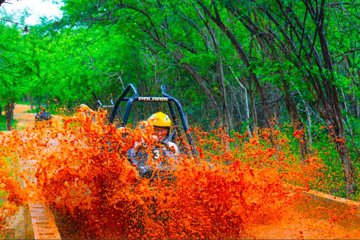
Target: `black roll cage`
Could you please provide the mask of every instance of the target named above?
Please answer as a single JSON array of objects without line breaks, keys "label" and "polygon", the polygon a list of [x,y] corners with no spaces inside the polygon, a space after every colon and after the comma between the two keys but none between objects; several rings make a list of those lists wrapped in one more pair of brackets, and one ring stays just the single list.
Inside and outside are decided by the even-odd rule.
[{"label": "black roll cage", "polygon": [[[128,121],[128,120],[132,105],[135,102],[167,102],[170,112],[171,117],[175,127],[176,132],[180,137],[181,133],[179,127],[179,121],[176,116],[175,112],[174,103],[179,114],[182,126],[191,149],[193,156],[196,156],[197,154],[194,143],[189,131],[189,127],[185,117],[183,109],[179,101],[168,93],[167,93],[165,85],[161,86],[162,97],[150,96],[141,96],[139,91],[133,84],[129,84],[122,93],[116,102],[106,106],[102,105],[100,101],[98,101],[100,107],[114,107],[109,117],[109,123],[113,124],[117,113],[121,113],[119,107],[122,102],[127,102],[125,113],[123,116],[121,126],[125,127]],[[133,92],[132,96],[126,97],[131,90]]]}]

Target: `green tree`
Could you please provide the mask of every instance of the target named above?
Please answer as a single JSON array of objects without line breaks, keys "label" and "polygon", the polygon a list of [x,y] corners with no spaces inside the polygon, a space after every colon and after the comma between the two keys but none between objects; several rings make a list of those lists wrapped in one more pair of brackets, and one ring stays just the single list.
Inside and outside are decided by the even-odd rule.
[{"label": "green tree", "polygon": [[[273,43],[288,60],[302,73],[303,79],[302,84],[305,84],[310,92],[308,100],[314,105],[324,121],[325,121],[329,132],[332,136],[344,168],[344,173],[346,184],[346,190],[348,194],[353,194],[356,189],[355,173],[346,142],[346,138],[341,109],[341,105],[339,101],[339,92],[336,82],[336,70],[334,67],[334,55],[329,48],[332,35],[326,32],[330,24],[326,17],[328,13],[325,0],[319,2],[313,3],[307,0],[301,2],[295,1],[284,2],[278,0],[274,1],[261,1],[250,3],[251,10],[254,11],[254,16],[250,17],[242,11],[239,7],[244,1],[237,1],[229,2],[225,1],[225,5],[228,10],[238,17],[239,21],[251,31],[261,37],[261,40],[265,42],[271,46]],[[263,24],[263,19],[272,24]]]},{"label": "green tree", "polygon": [[29,65],[28,58],[29,54],[26,47],[25,40],[26,36],[20,30],[15,27],[10,27],[4,24],[0,24],[0,64],[1,73],[0,80],[0,104],[4,107],[6,114],[7,130],[11,130],[11,122],[13,118],[14,103],[21,99],[26,92],[31,74],[31,68]]}]

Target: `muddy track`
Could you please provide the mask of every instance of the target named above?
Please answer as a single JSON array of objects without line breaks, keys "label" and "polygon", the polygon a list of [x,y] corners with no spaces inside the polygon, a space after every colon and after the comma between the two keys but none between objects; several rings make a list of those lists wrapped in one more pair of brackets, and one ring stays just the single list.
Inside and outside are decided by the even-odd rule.
[{"label": "muddy track", "polygon": [[[16,104],[14,110],[14,117],[13,117],[17,122],[17,124],[15,128],[17,130],[22,130],[27,127],[33,127],[35,123],[35,113],[31,113],[30,110],[31,110],[30,105],[18,104]],[[60,117],[57,115],[53,115],[52,113],[52,121],[57,121]]]},{"label": "muddy track", "polygon": [[[13,119],[16,120],[17,123],[15,128],[13,129],[20,130],[21,130],[28,126],[32,126],[34,124],[35,120],[35,113],[30,113],[29,111],[31,110],[29,105],[19,104],[15,104]],[[5,133],[10,131],[3,131]]]},{"label": "muddy track", "polygon": [[30,107],[29,105],[17,104],[15,105],[14,114],[14,118],[17,122],[17,124],[16,129],[20,129],[18,130],[25,128],[25,127],[33,125],[35,120],[35,113],[31,113],[27,112],[30,111]]},{"label": "muddy track", "polygon": [[[5,233],[5,238],[18,239],[61,239],[60,235],[55,222],[53,215],[44,203],[36,201],[34,202],[30,202],[20,207],[18,213],[10,219],[9,226],[6,230],[10,233]],[[30,113],[31,109],[29,105],[20,104],[16,104],[14,111],[14,118],[17,122],[15,130],[22,130],[27,127],[33,127],[35,123],[35,113]],[[30,182],[35,183],[36,179],[33,175],[36,161],[32,160],[25,161],[21,161],[21,167],[23,171],[27,173],[29,183]],[[22,188],[26,186],[25,182],[21,181]]]}]

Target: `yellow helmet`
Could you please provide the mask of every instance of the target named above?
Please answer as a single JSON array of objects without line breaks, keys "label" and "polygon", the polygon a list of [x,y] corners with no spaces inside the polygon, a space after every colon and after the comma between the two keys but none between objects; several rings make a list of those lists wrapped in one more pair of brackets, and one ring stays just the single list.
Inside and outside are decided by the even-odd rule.
[{"label": "yellow helmet", "polygon": [[170,127],[172,126],[172,122],[168,115],[162,112],[157,112],[150,116],[148,119],[149,124],[154,125],[152,126],[163,127]]}]

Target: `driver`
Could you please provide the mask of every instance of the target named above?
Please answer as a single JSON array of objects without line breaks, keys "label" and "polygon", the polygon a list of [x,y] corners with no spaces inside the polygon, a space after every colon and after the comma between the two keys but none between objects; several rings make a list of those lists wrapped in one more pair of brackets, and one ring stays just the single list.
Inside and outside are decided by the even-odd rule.
[{"label": "driver", "polygon": [[171,126],[172,126],[172,122],[169,117],[169,116],[162,112],[158,112],[153,114],[147,119],[147,122],[148,124],[153,126],[153,136],[154,140],[160,141],[164,141],[169,135]]},{"label": "driver", "polygon": [[[128,153],[130,162],[136,166],[138,170],[141,177],[146,177],[151,178],[153,175],[155,169],[160,171],[164,171],[169,170],[169,164],[165,163],[166,160],[167,159],[171,158],[176,160],[176,156],[180,153],[179,148],[175,143],[171,142],[170,129],[171,131],[172,122],[168,115],[162,112],[158,112],[153,114],[147,119],[146,123],[152,126],[153,130],[152,137],[154,141],[154,147],[152,150],[152,158],[153,164],[150,162],[148,162],[148,153],[137,152],[135,148],[130,149]],[[164,158],[165,161],[156,162],[158,160],[163,160]],[[155,144],[157,143],[161,143],[163,145]],[[135,146],[139,145],[138,142]]]}]

